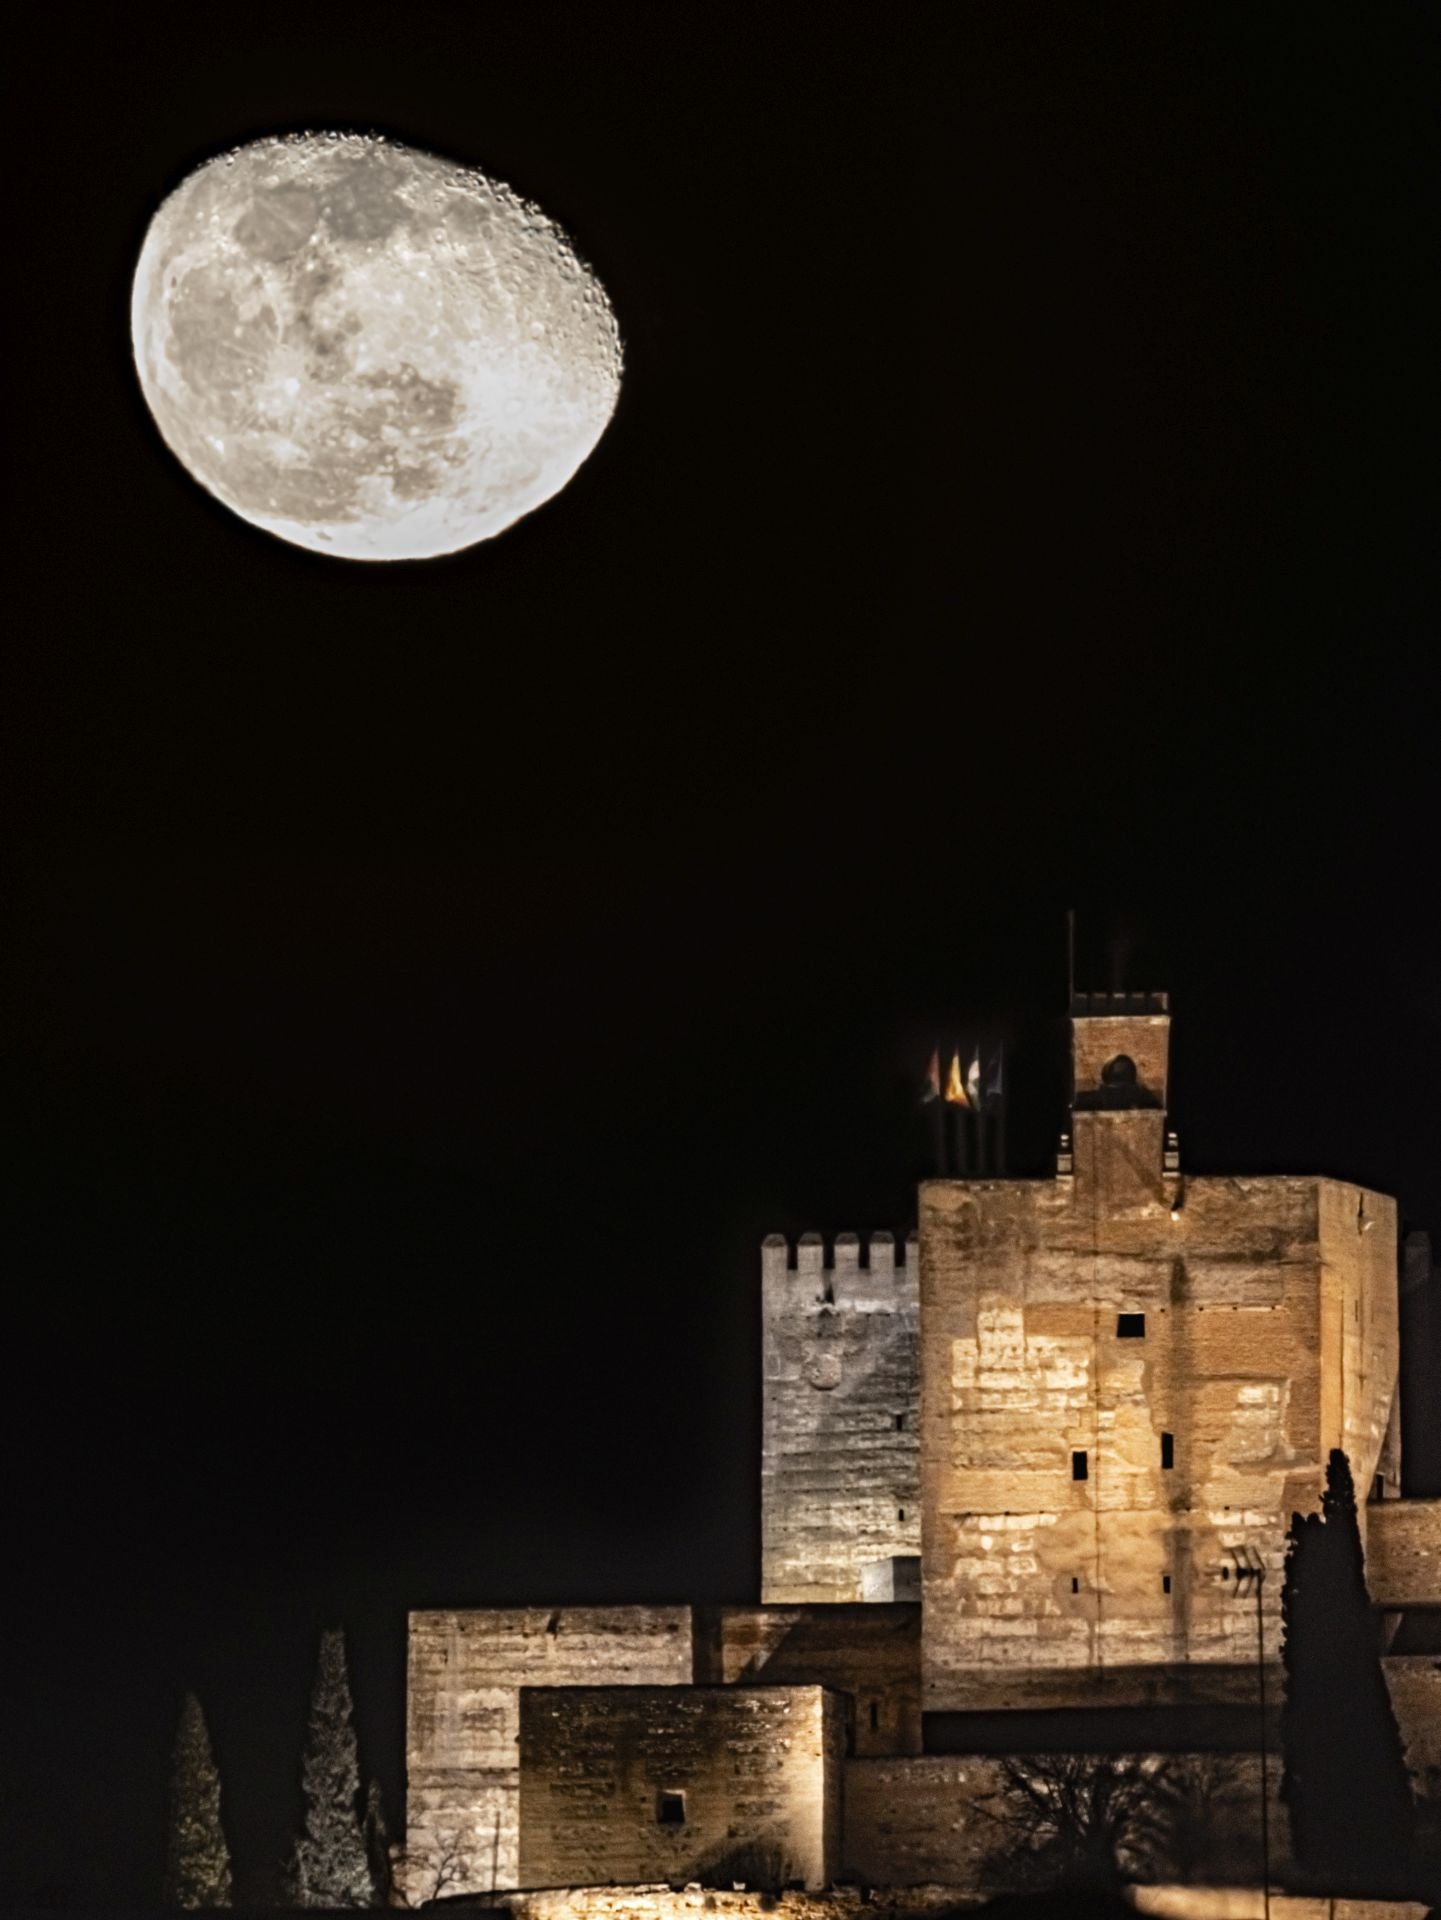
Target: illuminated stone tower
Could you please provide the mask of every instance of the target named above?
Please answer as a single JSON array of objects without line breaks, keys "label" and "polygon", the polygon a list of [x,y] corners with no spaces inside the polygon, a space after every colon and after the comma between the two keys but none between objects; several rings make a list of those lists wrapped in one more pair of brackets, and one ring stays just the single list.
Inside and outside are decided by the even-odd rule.
[{"label": "illuminated stone tower", "polygon": [[855,1234],[838,1234],[830,1267],[819,1234],[803,1235],[792,1267],[785,1238],[771,1235],[762,1248],[764,1394],[762,1460],[762,1602],[769,1604],[917,1600],[920,1545],[918,1291],[914,1241],[900,1261],[890,1233],[872,1234],[865,1268]]},{"label": "illuminated stone tower", "polygon": [[1363,1500],[1379,1476],[1394,1492],[1397,1462],[1390,1422],[1397,1376],[1394,1202],[1345,1182],[1317,1177],[1187,1177],[1166,1124],[1169,1011],[1165,995],[1078,995],[1072,1006],[1074,1089],[1071,1119],[1051,1179],[929,1181],[921,1189],[923,1584],[923,1706],[940,1714],[1065,1707],[1192,1705],[1213,1712],[1255,1701],[1256,1585],[1238,1578],[1246,1564],[1263,1567],[1266,1653],[1276,1659],[1285,1532],[1291,1511],[1317,1507],[1329,1449],[1345,1447]]}]

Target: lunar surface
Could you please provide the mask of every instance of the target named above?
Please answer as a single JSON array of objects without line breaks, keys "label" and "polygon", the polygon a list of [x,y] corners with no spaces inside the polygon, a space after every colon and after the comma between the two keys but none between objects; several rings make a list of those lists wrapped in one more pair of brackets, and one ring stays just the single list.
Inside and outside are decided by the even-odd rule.
[{"label": "lunar surface", "polygon": [[166,442],[195,479],[242,518],[290,542],[338,557],[381,560],[445,555],[494,535],[561,490],[596,445],[617,402],[622,353],[607,296],[553,222],[475,169],[372,137],[308,133],[251,144],[201,166],[156,211],[142,248],[132,288],[132,346],[143,393]]}]

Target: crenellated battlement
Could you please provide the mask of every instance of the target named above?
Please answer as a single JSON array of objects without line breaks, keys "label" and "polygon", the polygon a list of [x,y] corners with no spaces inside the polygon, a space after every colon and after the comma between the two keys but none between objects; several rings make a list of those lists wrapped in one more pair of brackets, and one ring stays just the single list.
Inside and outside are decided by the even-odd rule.
[{"label": "crenellated battlement", "polygon": [[824,1236],[812,1230],[801,1235],[793,1244],[782,1234],[769,1234],[762,1243],[762,1272],[764,1282],[774,1283],[789,1275],[792,1279],[817,1281],[866,1274],[878,1281],[899,1276],[913,1287],[918,1267],[918,1234],[913,1230],[899,1247],[892,1232],[878,1229],[869,1236],[862,1265],[862,1240],[854,1231],[844,1231],[834,1235],[828,1260]]}]

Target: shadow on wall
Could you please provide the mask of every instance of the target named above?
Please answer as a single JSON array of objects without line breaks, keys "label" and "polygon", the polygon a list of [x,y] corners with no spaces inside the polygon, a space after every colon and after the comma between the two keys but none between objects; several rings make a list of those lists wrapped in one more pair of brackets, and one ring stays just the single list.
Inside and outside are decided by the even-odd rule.
[{"label": "shadow on wall", "polygon": [[779,1893],[788,1885],[801,1886],[805,1875],[794,1867],[782,1840],[762,1835],[715,1850],[700,1863],[695,1876],[703,1886],[726,1889],[739,1886],[762,1893]]}]

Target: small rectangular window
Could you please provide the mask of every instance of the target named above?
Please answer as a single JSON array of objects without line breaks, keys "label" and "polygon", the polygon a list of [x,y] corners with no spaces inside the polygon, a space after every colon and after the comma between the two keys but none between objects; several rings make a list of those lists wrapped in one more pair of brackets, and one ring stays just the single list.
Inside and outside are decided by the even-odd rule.
[{"label": "small rectangular window", "polygon": [[906,1518],[906,1510],[903,1508],[898,1508],[898,1521],[905,1522]]},{"label": "small rectangular window", "polygon": [[1163,1470],[1170,1470],[1174,1468],[1174,1436],[1168,1432],[1163,1432],[1161,1436],[1161,1466]]},{"label": "small rectangular window", "polygon": [[1072,1451],[1071,1460],[1072,1477],[1074,1481],[1084,1481],[1088,1479],[1088,1457],[1086,1451],[1082,1450]]},{"label": "small rectangular window", "polygon": [[1145,1313],[1118,1313],[1116,1331],[1118,1338],[1143,1338],[1145,1334]]},{"label": "small rectangular window", "polygon": [[905,1415],[902,1413],[894,1415],[894,1425],[895,1431],[899,1432],[904,1431],[905,1423]]},{"label": "small rectangular window", "polygon": [[1073,1576],[1071,1580],[1071,1592],[1075,1594],[1079,1593],[1079,1581],[1078,1577]]},{"label": "small rectangular window", "polygon": [[658,1824],[670,1826],[685,1825],[685,1794],[679,1791],[662,1791],[658,1794],[656,1817]]},{"label": "small rectangular window", "polygon": [[1230,1567],[1222,1565],[1221,1574],[1222,1581],[1228,1581],[1230,1577]]},{"label": "small rectangular window", "polygon": [[1172,1589],[1172,1580],[1171,1575],[1165,1574],[1162,1581],[1164,1593],[1169,1594]]}]

